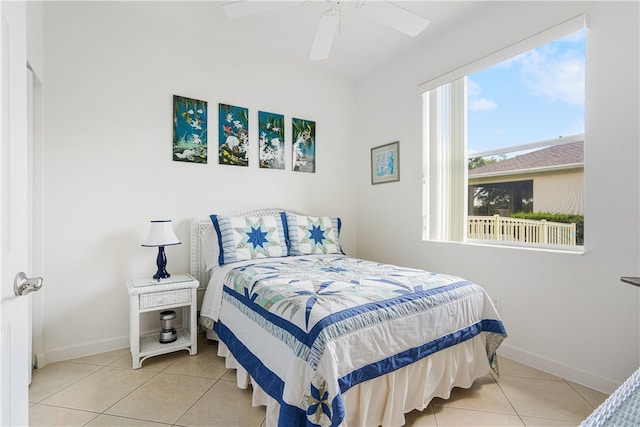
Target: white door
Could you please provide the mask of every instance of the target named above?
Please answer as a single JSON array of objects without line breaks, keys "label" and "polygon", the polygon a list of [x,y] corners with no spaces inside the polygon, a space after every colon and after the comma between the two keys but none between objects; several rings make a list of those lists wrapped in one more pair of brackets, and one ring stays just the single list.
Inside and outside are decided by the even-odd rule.
[{"label": "white door", "polygon": [[27,152],[26,7],[24,2],[0,1],[0,179],[0,279],[0,426],[17,426],[28,425],[28,382],[30,366],[28,296],[16,296],[14,292],[14,280],[18,272],[28,270],[28,249]]}]

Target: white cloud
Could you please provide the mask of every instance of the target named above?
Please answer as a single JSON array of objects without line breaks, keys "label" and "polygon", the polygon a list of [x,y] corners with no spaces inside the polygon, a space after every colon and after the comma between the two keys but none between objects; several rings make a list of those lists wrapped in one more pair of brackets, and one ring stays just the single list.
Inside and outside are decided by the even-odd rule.
[{"label": "white cloud", "polygon": [[469,97],[474,97],[472,98],[478,97],[482,93],[482,89],[480,85],[476,82],[470,78],[468,78],[467,81],[467,92]]},{"label": "white cloud", "polygon": [[496,103],[485,98],[481,98],[479,99],[469,100],[468,107],[470,111],[488,111],[497,108],[497,104]]},{"label": "white cloud", "polygon": [[481,98],[482,91],[482,87],[476,82],[471,79],[467,79],[468,105],[468,109],[471,111],[488,111],[497,108],[497,104],[495,102],[485,98]]},{"label": "white cloud", "polygon": [[525,83],[534,94],[545,97],[553,101],[558,100],[575,105],[584,105],[585,81],[585,59],[577,50],[568,50],[558,56],[554,48],[547,46],[543,46],[518,57],[522,64],[521,75],[525,79]]}]

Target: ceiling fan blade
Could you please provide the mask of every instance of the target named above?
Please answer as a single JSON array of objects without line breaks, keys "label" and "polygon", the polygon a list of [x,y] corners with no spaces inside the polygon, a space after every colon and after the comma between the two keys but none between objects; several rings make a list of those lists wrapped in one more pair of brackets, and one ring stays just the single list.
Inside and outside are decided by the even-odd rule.
[{"label": "ceiling fan blade", "polygon": [[332,9],[323,13],[318,24],[309,56],[309,60],[323,60],[328,58],[330,53],[331,47],[339,26],[339,9]]},{"label": "ceiling fan blade", "polygon": [[222,9],[227,17],[231,19],[238,19],[286,8],[296,5],[298,2],[287,2],[281,1],[277,2],[269,1],[244,0],[222,5]]},{"label": "ceiling fan blade", "polygon": [[394,4],[384,1],[368,1],[360,4],[360,11],[366,15],[375,19],[381,23],[388,26],[409,36],[414,37],[421,33],[429,24],[428,20],[414,13]]}]

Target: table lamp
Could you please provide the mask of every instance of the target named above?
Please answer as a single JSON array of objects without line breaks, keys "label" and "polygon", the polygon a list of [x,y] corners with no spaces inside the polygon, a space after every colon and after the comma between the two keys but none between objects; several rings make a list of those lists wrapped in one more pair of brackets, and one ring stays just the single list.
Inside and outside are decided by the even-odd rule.
[{"label": "table lamp", "polygon": [[167,246],[181,244],[174,232],[172,227],[171,220],[152,220],[150,229],[146,239],[142,245],[146,247],[158,247],[158,254],[156,262],[157,266],[157,271],[153,277],[154,279],[158,280],[170,277],[170,275],[166,270],[166,264],[167,262],[164,247]]}]

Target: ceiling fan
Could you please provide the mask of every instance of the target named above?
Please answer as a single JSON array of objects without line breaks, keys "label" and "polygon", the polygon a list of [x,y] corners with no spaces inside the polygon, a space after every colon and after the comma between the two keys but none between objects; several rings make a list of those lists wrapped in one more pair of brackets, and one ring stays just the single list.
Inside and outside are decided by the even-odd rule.
[{"label": "ceiling fan", "polygon": [[[343,3],[354,3],[358,11],[386,25],[411,37],[415,37],[423,31],[429,23],[425,18],[399,6],[384,0],[359,0],[354,2],[348,1],[327,1],[330,5],[329,9],[323,12],[318,23],[309,56],[309,60],[319,60],[328,59],[333,42],[338,32],[340,21],[340,9]],[[231,19],[237,19],[286,8],[296,4],[296,2],[278,2],[251,0],[244,0],[222,5],[223,12]]]}]

